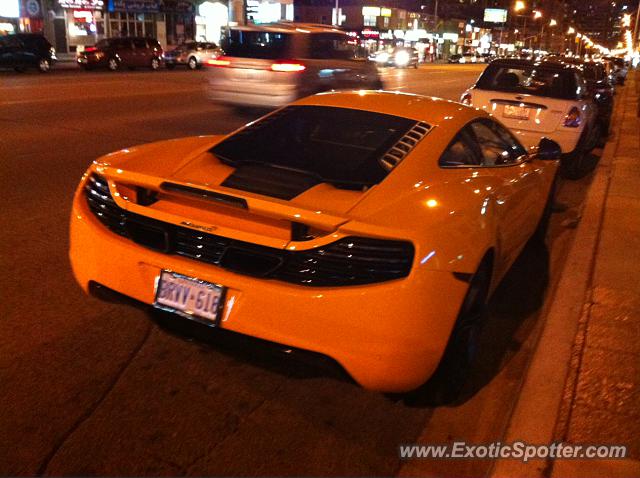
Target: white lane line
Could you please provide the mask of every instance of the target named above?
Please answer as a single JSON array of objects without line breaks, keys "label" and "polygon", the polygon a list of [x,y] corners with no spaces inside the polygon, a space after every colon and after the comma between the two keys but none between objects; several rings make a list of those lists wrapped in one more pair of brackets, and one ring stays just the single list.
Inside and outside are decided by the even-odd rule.
[{"label": "white lane line", "polygon": [[[119,94],[95,96],[90,96],[74,99],[85,101],[117,99],[121,99],[137,97],[160,96],[174,96],[178,94],[174,89],[169,91],[154,91],[137,93]],[[69,98],[65,97],[53,97],[51,98],[44,98],[32,99],[18,100],[0,101],[0,105],[10,106],[11,105],[19,105],[34,104],[64,102],[65,103],[69,102]],[[187,92],[204,92],[204,88],[200,86],[196,88],[186,89],[180,90],[180,94]]]}]

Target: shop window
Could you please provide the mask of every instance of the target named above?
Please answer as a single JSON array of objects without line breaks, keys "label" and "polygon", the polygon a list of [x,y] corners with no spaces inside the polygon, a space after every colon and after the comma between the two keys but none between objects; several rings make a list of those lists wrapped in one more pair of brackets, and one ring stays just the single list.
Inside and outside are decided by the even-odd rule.
[{"label": "shop window", "polygon": [[363,15],[364,22],[364,26],[376,26],[377,24],[377,16],[369,15],[365,15],[364,17]]}]

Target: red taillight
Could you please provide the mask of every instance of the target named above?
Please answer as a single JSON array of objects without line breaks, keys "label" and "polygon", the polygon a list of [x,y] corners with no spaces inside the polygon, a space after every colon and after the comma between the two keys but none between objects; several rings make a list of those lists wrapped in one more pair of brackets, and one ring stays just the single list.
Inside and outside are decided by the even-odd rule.
[{"label": "red taillight", "polygon": [[97,48],[95,47],[87,47],[83,50],[86,52],[93,52],[97,50]]},{"label": "red taillight", "polygon": [[301,72],[305,70],[306,66],[302,64],[295,62],[278,62],[280,63],[275,63],[271,65],[271,70],[279,72]]},{"label": "red taillight", "polygon": [[218,56],[220,57],[208,59],[206,63],[206,64],[210,66],[225,67],[230,65],[231,64],[230,60],[229,60],[223,56]]},{"label": "red taillight", "polygon": [[565,116],[564,123],[564,127],[579,127],[581,123],[581,117],[579,109],[576,107],[572,107],[568,114]]},{"label": "red taillight", "polygon": [[471,106],[472,104],[472,96],[470,92],[465,92],[461,97],[460,103]]}]

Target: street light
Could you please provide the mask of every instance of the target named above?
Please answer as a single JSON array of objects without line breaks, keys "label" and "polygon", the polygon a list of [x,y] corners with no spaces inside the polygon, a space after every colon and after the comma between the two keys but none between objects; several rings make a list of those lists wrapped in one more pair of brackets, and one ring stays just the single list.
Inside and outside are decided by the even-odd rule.
[{"label": "street light", "polygon": [[575,33],[575,29],[573,27],[569,27],[567,33],[569,35],[571,35]]},{"label": "street light", "polygon": [[534,15],[534,19],[538,19],[542,17],[542,13],[540,11],[536,10],[533,11]]},{"label": "street light", "polygon": [[550,24],[548,25],[552,27],[557,25],[557,21],[555,19],[551,19],[549,23]]},{"label": "street light", "polygon": [[[514,5],[514,10],[516,13],[515,17],[524,17],[523,29],[522,33],[523,41],[523,45],[526,40],[526,30],[527,16],[522,14],[518,14],[518,12],[521,12],[526,9],[526,3],[522,0],[517,0]],[[516,29],[514,33],[516,34],[515,38],[517,42],[518,29]],[[517,26],[517,21],[516,24]]]}]

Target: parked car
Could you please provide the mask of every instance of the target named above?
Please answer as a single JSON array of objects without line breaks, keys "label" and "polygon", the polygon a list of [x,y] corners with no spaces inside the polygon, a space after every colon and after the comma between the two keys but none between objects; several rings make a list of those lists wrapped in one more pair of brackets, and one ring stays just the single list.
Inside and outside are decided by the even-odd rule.
[{"label": "parked car", "polygon": [[0,36],[0,68],[12,68],[17,71],[21,72],[29,68],[35,68],[44,73],[49,72],[52,66],[57,60],[55,49],[52,46],[43,35],[32,33],[19,33],[2,36]]},{"label": "parked car", "polygon": [[119,38],[110,38],[101,40],[94,46],[87,47],[78,54],[77,61],[82,68],[89,70],[96,68],[107,68],[112,71],[125,67],[132,69],[140,67],[156,70],[162,65],[163,49],[157,40],[151,38],[137,37],[123,37]]},{"label": "parked car", "polygon": [[492,62],[483,72],[476,83],[462,95],[461,102],[488,111],[497,117],[516,134],[522,143],[529,147],[536,146],[542,137],[548,137],[560,144],[563,154],[559,173],[568,178],[578,178],[586,173],[588,165],[585,156],[600,142],[601,130],[597,115],[597,108],[590,93],[583,75],[579,68],[559,61],[547,60],[540,61],[500,59]]},{"label": "parked car", "polygon": [[173,69],[177,66],[186,66],[192,70],[199,69],[210,59],[216,59],[222,54],[222,50],[214,43],[208,42],[203,42],[189,41],[169,51],[165,52],[164,57],[165,65],[167,69]]},{"label": "parked car", "polygon": [[280,106],[301,97],[318,92],[336,89],[381,89],[382,85],[375,63],[357,56],[357,42],[344,32],[331,27],[298,23],[281,23],[283,24],[237,26],[226,29],[220,42],[225,54],[217,59],[208,60],[207,65],[211,66],[209,95],[212,100],[231,104],[269,107]]},{"label": "parked car", "polygon": [[605,60],[609,61],[613,65],[614,75],[617,84],[624,85],[628,70],[628,64],[626,60],[622,58],[616,57],[606,57]]},{"label": "parked car", "polygon": [[471,63],[473,64],[482,62],[484,60],[479,55],[475,54],[465,53],[467,54],[463,54],[459,61],[459,63],[463,64],[467,64]]},{"label": "parked car", "polygon": [[604,61],[598,61],[584,60],[574,57],[572,58],[565,58],[561,61],[577,65],[582,69],[587,86],[597,106],[597,116],[602,135],[606,136],[609,132],[613,110],[615,89],[607,72]]},{"label": "parked car", "polygon": [[414,389],[429,379],[429,391],[444,402],[455,399],[469,375],[478,345],[488,298],[529,240],[543,241],[552,201],[560,147],[546,138],[529,153],[512,133],[486,112],[447,101],[412,94],[361,90],[344,92],[327,92],[301,99],[227,135],[197,136],[132,147],[92,161],[75,192],[70,220],[70,259],[76,280],[87,293],[97,284],[157,308],[211,326],[263,339],[299,353],[310,351],[336,360],[362,387],[397,393]]},{"label": "parked car", "polygon": [[452,54],[447,58],[448,63],[460,63],[460,58],[461,60],[462,56],[461,54]]},{"label": "parked car", "polygon": [[407,47],[395,47],[388,50],[382,50],[375,53],[370,59],[371,59],[381,66],[390,66],[400,68],[405,68],[409,67],[418,68],[419,60],[419,53],[415,48]]}]

